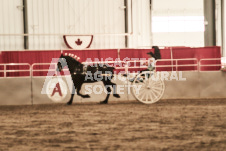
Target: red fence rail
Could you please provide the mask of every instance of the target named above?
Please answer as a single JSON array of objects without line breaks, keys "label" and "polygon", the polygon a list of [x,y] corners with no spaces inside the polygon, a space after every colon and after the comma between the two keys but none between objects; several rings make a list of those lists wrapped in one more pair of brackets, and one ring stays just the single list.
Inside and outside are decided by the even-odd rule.
[{"label": "red fence rail", "polygon": [[[169,48],[160,49],[162,60],[157,60],[156,65],[156,70],[159,71],[216,71],[221,69],[221,47],[202,47],[198,48],[180,47],[168,47]],[[34,70],[32,74],[34,76],[41,76],[46,75],[49,69],[49,65],[53,58],[58,58],[61,54],[61,50],[47,51],[32,51],[2,51],[0,54],[0,77],[21,76],[30,76],[29,69],[17,64],[23,64],[29,65]],[[138,63],[135,59],[148,59],[147,52],[154,52],[153,49],[108,49],[105,50],[63,50],[63,53],[71,53],[81,58],[80,62],[87,62],[87,58],[92,62],[104,60],[110,57],[112,59],[111,61],[115,62],[117,58],[122,61],[124,61],[124,66],[116,69],[117,73],[120,71],[126,71],[124,72],[133,71],[138,71],[147,68],[147,66],[141,65],[132,65],[128,68],[125,62],[130,62],[131,64]],[[43,71],[37,71],[41,69]],[[10,64],[13,62],[15,64]]]}]

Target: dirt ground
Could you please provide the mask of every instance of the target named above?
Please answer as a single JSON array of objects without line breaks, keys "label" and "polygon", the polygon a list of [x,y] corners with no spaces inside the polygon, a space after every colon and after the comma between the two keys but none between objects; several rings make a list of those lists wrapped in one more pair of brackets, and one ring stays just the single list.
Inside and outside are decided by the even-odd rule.
[{"label": "dirt ground", "polygon": [[74,103],[71,107],[64,104],[54,104],[26,106],[0,106],[0,150],[49,150],[114,150],[204,150],[226,150],[226,99],[217,100],[163,100],[151,105],[145,105],[135,101],[129,102],[111,102],[107,105],[101,105],[94,103]]}]

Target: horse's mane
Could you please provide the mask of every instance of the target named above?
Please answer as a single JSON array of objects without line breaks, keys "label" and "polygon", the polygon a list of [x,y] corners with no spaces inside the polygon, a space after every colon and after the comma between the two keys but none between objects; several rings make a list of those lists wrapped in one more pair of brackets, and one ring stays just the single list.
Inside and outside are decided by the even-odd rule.
[{"label": "horse's mane", "polygon": [[77,65],[82,63],[80,62],[74,58],[70,56],[64,55],[62,55],[61,58],[65,58],[66,59],[68,63],[72,63]]}]

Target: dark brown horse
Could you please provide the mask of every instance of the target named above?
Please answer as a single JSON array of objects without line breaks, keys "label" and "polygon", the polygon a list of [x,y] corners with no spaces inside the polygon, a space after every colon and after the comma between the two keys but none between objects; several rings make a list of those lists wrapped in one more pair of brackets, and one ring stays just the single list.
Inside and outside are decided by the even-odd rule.
[{"label": "dark brown horse", "polygon": [[65,66],[67,66],[70,72],[73,83],[71,97],[67,104],[70,105],[72,104],[74,95],[75,94],[75,90],[77,90],[77,95],[78,95],[84,98],[89,98],[90,96],[86,94],[86,95],[81,94],[80,91],[83,84],[84,83],[91,83],[95,82],[102,81],[107,91],[108,92],[106,97],[105,100],[100,102],[102,104],[107,104],[111,91],[111,86],[113,89],[113,96],[119,98],[121,97],[116,93],[116,84],[111,82],[111,81],[113,77],[113,73],[114,67],[111,67],[106,64],[96,64],[92,66],[91,65],[87,65],[87,66],[81,63],[74,58],[70,56],[65,56],[62,54],[59,59],[58,62],[57,67],[57,71],[61,71]]}]

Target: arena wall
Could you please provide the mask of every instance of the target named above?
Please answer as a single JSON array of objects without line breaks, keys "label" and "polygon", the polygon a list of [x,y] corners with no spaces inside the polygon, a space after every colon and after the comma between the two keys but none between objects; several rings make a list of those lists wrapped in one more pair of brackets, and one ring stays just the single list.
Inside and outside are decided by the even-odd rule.
[{"label": "arena wall", "polygon": [[[48,96],[47,94],[43,94],[41,93],[43,88],[46,77],[34,77],[32,80],[32,90],[33,96],[32,100],[33,104],[47,104],[54,103]],[[69,100],[70,96],[70,94],[68,93],[64,100],[62,102],[62,103],[66,101],[65,100]]]},{"label": "arena wall", "polygon": [[[180,81],[174,80],[166,80],[164,81],[165,85],[165,90],[164,94],[162,98],[165,99],[171,99],[184,98],[182,99],[191,98],[199,98],[200,96],[199,91],[200,93],[199,80],[199,76],[200,72],[189,72],[186,71],[182,72],[182,77],[187,79],[185,80],[187,81],[178,80]],[[172,73],[173,72],[169,72],[171,76]],[[178,71],[177,74],[178,75],[179,75]]]},{"label": "arena wall", "polygon": [[200,94],[200,98],[226,98],[226,72],[217,71],[213,71],[211,72],[200,72],[199,75],[199,80]]},{"label": "arena wall", "polygon": [[[221,71],[203,72],[193,72],[184,71],[182,74],[182,78],[186,78],[186,81],[168,80],[164,80],[165,86],[165,91],[162,99],[189,99],[212,98],[226,98],[225,87],[226,89],[226,73]],[[41,104],[50,104],[55,102],[50,99],[46,94],[41,94],[42,88],[43,88],[46,77],[33,77],[31,82],[31,78],[20,78],[1,78],[0,81],[1,86],[0,88],[1,94],[1,98],[0,105],[18,105]],[[126,88],[131,84],[122,78],[124,77],[120,77],[121,79],[116,78],[112,81],[121,86],[120,94],[121,98],[116,98],[111,95],[108,101],[117,101],[136,100],[132,93],[130,89]],[[107,94],[103,92],[98,94],[91,93],[89,98],[82,98],[76,95],[74,97],[74,102],[96,102],[103,101]],[[96,91],[100,93],[100,88],[104,89],[102,82],[91,83],[91,87],[97,87]],[[68,93],[65,98],[58,103],[66,103],[70,98],[69,89]],[[81,93],[84,95],[86,83],[82,88]],[[64,77],[63,79],[66,84],[66,80]]]},{"label": "arena wall", "polygon": [[0,105],[29,105],[32,103],[31,100],[31,77],[17,77],[15,78],[0,78]]},{"label": "arena wall", "polygon": [[[33,83],[32,85],[33,89],[33,103],[36,104],[46,104],[53,103],[53,101],[45,94],[41,94],[41,92],[44,86],[44,83],[46,79],[46,77],[36,77],[32,79]],[[97,90],[98,94],[92,93],[90,94],[90,98],[83,98],[79,96],[75,95],[73,100],[75,101],[73,102],[96,102],[103,101],[105,98],[107,94],[104,92],[103,92],[99,94],[100,90],[99,88],[102,87],[100,88],[104,89],[104,86],[102,82],[96,82],[94,83],[89,83],[90,86],[91,84],[91,87],[98,87],[98,88],[94,90]],[[125,89],[126,91],[122,91],[123,93],[120,98],[116,98],[111,95],[109,99],[109,101],[120,101],[129,99],[127,97],[127,89]],[[68,93],[64,99],[64,100],[59,103],[65,103],[69,100],[71,95],[70,96],[69,86],[68,89]],[[84,84],[80,92],[82,93],[80,94],[85,94],[85,87],[87,84]],[[116,81],[112,81],[114,82],[117,82],[118,85],[125,85],[125,83],[120,80]],[[65,78],[64,77],[63,80],[66,84],[67,82]],[[48,83],[48,80],[47,81]]]}]

